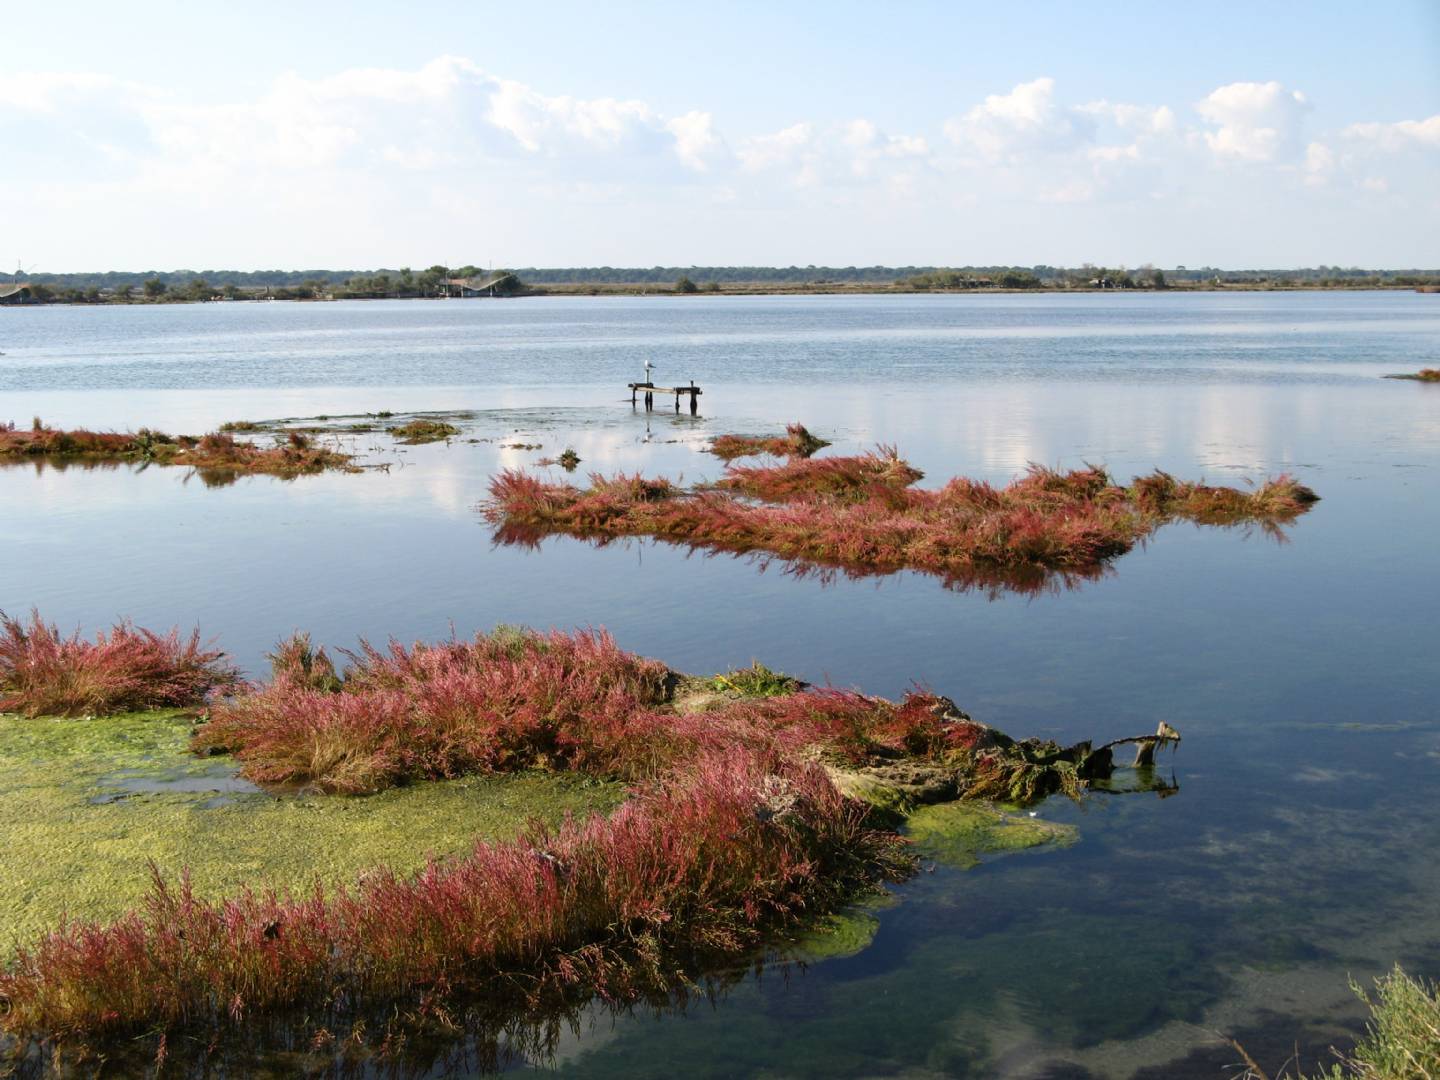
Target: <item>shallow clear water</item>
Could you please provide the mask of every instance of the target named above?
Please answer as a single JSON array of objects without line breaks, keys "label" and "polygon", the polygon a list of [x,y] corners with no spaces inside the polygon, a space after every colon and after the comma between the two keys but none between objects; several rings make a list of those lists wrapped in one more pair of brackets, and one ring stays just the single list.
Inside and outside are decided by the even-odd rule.
[{"label": "shallow clear water", "polygon": [[[389,471],[207,486],[176,469],[0,468],[0,607],[93,628],[121,614],[151,626],[198,623],[254,671],[275,639],[298,627],[339,645],[359,636],[429,638],[505,623],[608,626],[623,645],[695,672],[761,660],[804,677],[894,696],[918,680],[1013,734],[1110,739],[1170,722],[1182,731],[1175,798],[1094,796],[1081,808],[1051,801],[1040,813],[1079,825],[1078,845],[997,858],[969,872],[939,868],[900,888],[872,946],[856,956],[741,980],[711,1006],[599,1024],[565,1043],[560,1063],[576,1075],[1212,1076],[1236,1057],[1210,1035],[1223,1028],[1282,1061],[1297,1039],[1310,1056],[1353,1029],[1359,1014],[1344,984],[1401,963],[1440,976],[1440,703],[1435,647],[1440,586],[1440,388],[1377,378],[1437,364],[1440,298],[1416,294],[1245,294],[1241,295],[620,299],[0,309],[0,420],[202,431],[225,419],[472,408],[463,441],[397,450],[382,436],[346,437]],[[846,450],[892,441],[937,484],[958,473],[1004,482],[1028,463],[1103,463],[1122,479],[1155,468],[1229,484],[1290,470],[1324,497],[1280,542],[1248,532],[1169,526],[1098,581],[1032,598],[949,591],[924,575],[826,582],[740,559],[639,542],[599,546],[557,537],[534,552],[497,545],[475,509],[493,472],[574,446],[587,468],[713,476],[704,438],[725,431],[764,432],[797,418]],[[634,414],[623,388],[649,356],[658,382],[695,380],[705,388],[700,417]]]}]

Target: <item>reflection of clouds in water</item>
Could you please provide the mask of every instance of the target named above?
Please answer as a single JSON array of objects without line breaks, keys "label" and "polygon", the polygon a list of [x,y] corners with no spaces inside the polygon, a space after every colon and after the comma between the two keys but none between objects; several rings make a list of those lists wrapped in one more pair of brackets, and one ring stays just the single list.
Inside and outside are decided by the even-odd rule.
[{"label": "reflection of clouds in water", "polygon": [[1302,783],[1335,783],[1374,780],[1377,774],[1357,770],[1329,768],[1312,765],[1307,765],[1296,772],[1295,779]]}]

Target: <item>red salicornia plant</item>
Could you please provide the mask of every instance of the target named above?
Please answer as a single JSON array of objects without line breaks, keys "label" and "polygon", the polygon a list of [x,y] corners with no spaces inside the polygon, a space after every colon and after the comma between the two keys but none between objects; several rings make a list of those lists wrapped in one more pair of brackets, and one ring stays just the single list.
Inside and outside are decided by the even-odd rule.
[{"label": "red salicornia plant", "polygon": [[[407,647],[392,642],[385,652],[364,644],[341,680],[325,654],[300,635],[281,645],[274,655],[275,679],[216,702],[191,744],[198,753],[229,751],[241,762],[243,774],[256,782],[306,784],[328,792],[365,793],[416,780],[534,769],[563,770],[630,782],[648,782],[699,756],[739,748],[857,766],[907,755],[971,773],[989,766],[970,757],[977,748],[1026,765],[1041,760],[1019,745],[966,718],[944,699],[912,692],[898,703],[843,690],[816,687],[757,699],[729,700],[698,714],[675,710],[669,695],[678,678],[658,662],[623,651],[604,632],[548,633],[505,629],[473,639]],[[1036,784],[1047,791],[1073,787],[1057,775]]]},{"label": "red salicornia plant", "polygon": [[64,430],[49,427],[36,418],[29,430],[19,429],[12,424],[0,426],[0,460],[23,458],[72,459],[97,462],[116,461],[185,466],[201,470],[234,474],[253,473],[292,476],[330,470],[355,471],[351,455],[317,444],[306,432],[286,431],[276,445],[265,447],[221,431],[200,436],[174,436],[144,428],[134,433],[94,432],[83,429]]},{"label": "red salicornia plant", "polygon": [[1004,488],[958,477],[937,490],[912,487],[922,475],[889,448],[861,456],[789,460],[773,467],[732,467],[714,484],[688,490],[664,479],[592,476],[590,489],[548,483],[514,470],[494,477],[483,513],[496,525],[500,542],[536,543],[547,534],[562,533],[601,541],[624,536],[649,536],[697,548],[774,556],[803,571],[830,568],[854,575],[914,570],[935,574],[954,587],[993,586],[1028,591],[1043,589],[1051,574],[1063,580],[1093,576],[1167,521],[1183,518],[1204,524],[1277,526],[1308,510],[1318,497],[1291,477],[1281,476],[1249,491],[1182,483],[1160,471],[1123,488],[1097,467],[1061,472],[1036,466]]},{"label": "red salicornia plant", "polygon": [[[548,634],[504,629],[471,640],[405,646],[393,641],[384,652],[362,642],[342,683],[322,649],[316,654],[305,637],[282,644],[274,656],[275,680],[217,704],[195,738],[198,751],[230,750],[241,761],[246,775],[260,782],[307,782],[331,791],[361,793],[416,779],[542,767],[637,775],[639,771],[604,766],[599,759],[617,751],[615,729],[623,729],[628,718],[665,700],[667,671],[662,664],[623,651],[605,633]],[[637,745],[624,751],[636,759],[652,749]]]},{"label": "red salicornia plant", "polygon": [[27,623],[0,613],[0,712],[18,712],[27,715],[98,715],[140,709],[196,705],[212,691],[231,687],[237,679],[234,669],[224,662],[224,653],[201,642],[198,629],[185,638],[175,628],[164,635],[123,622],[87,641],[77,632],[67,637],[33,611]]},{"label": "red salicornia plant", "polygon": [[873,809],[842,794],[836,780],[907,761],[926,765],[949,797],[1030,799],[1083,788],[1076,751],[1033,740],[1018,742],[968,718],[946,699],[916,691],[897,703],[842,690],[791,687],[773,696],[711,700],[703,712],[680,711],[673,696],[680,678],[657,662],[621,651],[604,632],[542,633],[504,628],[472,639],[378,649],[363,643],[343,675],[309,636],[297,634],[275,649],[271,684],[243,686],[216,705],[193,743],[198,751],[232,750],[255,779],[303,781],[331,791],[361,792],[425,777],[539,768],[565,769],[632,782],[632,796],[617,812],[548,829],[537,825],[513,843],[478,843],[469,854],[432,864],[411,879],[376,869],[349,888],[300,896],[252,892],[210,901],[157,874],[145,907],[106,924],[65,923],[0,969],[0,1029],[19,1045],[217,1027],[290,1007],[362,1017],[459,992],[493,994],[531,1008],[556,995],[590,994],[621,1003],[666,982],[686,956],[733,955],[754,947],[767,931],[912,871],[911,857]]},{"label": "red salicornia plant", "polygon": [[550,990],[577,985],[623,1001],[638,972],[658,965],[668,950],[736,952],[753,946],[761,933],[807,912],[828,910],[858,889],[903,876],[911,866],[898,836],[868,827],[863,808],[840,795],[820,767],[740,749],[700,757],[672,771],[663,783],[640,790],[612,816],[533,831],[513,843],[478,844],[469,855],[429,867],[411,880],[376,871],[350,890],[299,897],[249,893],[213,903],[157,879],[146,908],[107,925],[67,924],[21,953],[0,975],[0,1027],[16,1035],[44,1033],[53,1039],[233,1021],[266,1010],[345,999],[350,1006],[443,990],[526,987],[536,1001]]}]

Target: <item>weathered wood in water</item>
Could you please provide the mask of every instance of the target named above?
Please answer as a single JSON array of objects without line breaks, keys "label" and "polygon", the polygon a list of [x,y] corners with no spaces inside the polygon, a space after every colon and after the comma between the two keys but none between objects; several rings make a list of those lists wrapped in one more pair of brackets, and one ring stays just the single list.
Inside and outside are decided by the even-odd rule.
[{"label": "weathered wood in water", "polygon": [[658,393],[666,393],[675,395],[675,412],[680,412],[680,397],[687,394],[690,399],[690,411],[692,415],[698,413],[698,397],[704,392],[692,382],[687,386],[677,386],[673,387],[657,386],[651,383],[631,383],[626,385],[632,391],[632,406],[637,405],[637,395],[643,391],[646,411],[653,409],[653,394]]},{"label": "weathered wood in water", "polygon": [[1109,754],[1115,746],[1129,744],[1135,744],[1137,748],[1136,756],[1133,764],[1135,767],[1150,766],[1154,764],[1156,749],[1168,743],[1178,743],[1182,740],[1179,732],[1167,723],[1161,720],[1154,736],[1140,736],[1114,740],[1098,748],[1094,754]]}]

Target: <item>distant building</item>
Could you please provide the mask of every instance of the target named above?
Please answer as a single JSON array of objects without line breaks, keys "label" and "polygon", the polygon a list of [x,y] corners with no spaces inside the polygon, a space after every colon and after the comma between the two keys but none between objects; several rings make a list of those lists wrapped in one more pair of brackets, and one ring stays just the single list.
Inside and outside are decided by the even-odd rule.
[{"label": "distant building", "polygon": [[30,284],[23,282],[0,284],[0,303],[26,303],[35,300],[34,292]]},{"label": "distant building", "polygon": [[446,279],[442,284],[446,296],[453,297],[475,297],[500,295],[495,286],[511,276],[507,270],[493,273],[485,277],[457,278]]}]

